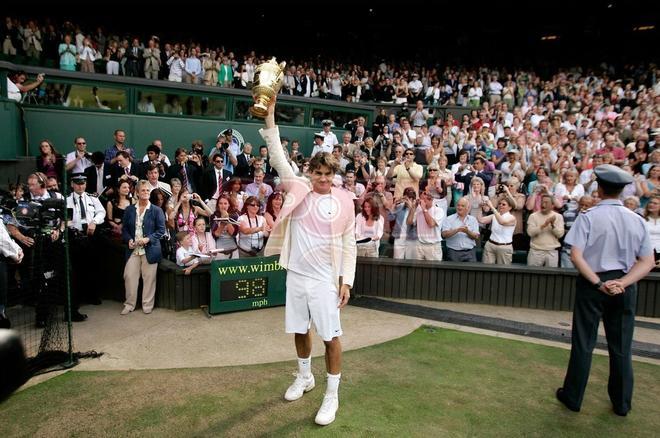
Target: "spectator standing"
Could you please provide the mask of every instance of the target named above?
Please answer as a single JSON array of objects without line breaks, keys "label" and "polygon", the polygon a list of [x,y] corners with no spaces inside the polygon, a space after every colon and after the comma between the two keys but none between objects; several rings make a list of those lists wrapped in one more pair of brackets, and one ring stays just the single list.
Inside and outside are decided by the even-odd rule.
[{"label": "spectator standing", "polygon": [[513,249],[512,242],[516,221],[514,216],[509,212],[514,208],[514,203],[506,197],[498,202],[498,207],[495,209],[490,199],[486,199],[486,204],[494,214],[480,217],[479,221],[483,225],[491,224],[491,234],[489,239],[484,248],[482,262],[486,264],[501,264],[510,265],[512,262]]},{"label": "spectator standing", "polygon": [[221,251],[216,255],[216,260],[236,259],[239,258],[239,254],[235,236],[237,229],[236,224],[239,216],[231,198],[227,193],[222,193],[217,201],[215,212],[211,218],[211,231],[216,241],[216,248]]},{"label": "spectator standing", "polygon": [[423,174],[423,170],[422,166],[414,162],[415,152],[411,149],[407,149],[404,154],[404,157],[398,156],[392,163],[388,172],[387,179],[396,179],[395,184],[394,197],[398,199],[401,197],[405,188],[412,187],[416,194],[419,192],[419,182]]},{"label": "spectator standing", "polygon": [[135,160],[134,150],[125,144],[126,140],[126,131],[118,129],[113,132],[114,144],[105,150],[105,159],[106,163],[111,165],[117,163],[117,152],[126,151],[129,155],[131,160]]},{"label": "spectator standing", "polygon": [[[565,235],[572,227],[577,217],[577,216],[584,213],[595,204],[595,200],[590,196],[584,195],[578,201],[578,207],[576,211],[566,210],[563,215],[566,232]],[[563,268],[575,268],[571,260],[570,254],[571,252],[571,246],[564,240],[562,243],[562,247],[560,251],[560,266]]]},{"label": "spectator standing", "polygon": [[178,52],[174,50],[170,57],[166,62],[169,67],[169,71],[168,80],[174,82],[182,82],[183,75],[185,67],[184,58],[185,51],[181,50]]},{"label": "spectator standing", "polygon": [[442,225],[442,236],[445,240],[447,249],[447,257],[449,261],[460,262],[477,262],[476,253],[476,243],[480,236],[478,220],[469,214],[471,205],[467,197],[460,198],[456,205],[456,213],[446,218]]},{"label": "spectator standing", "polygon": [[64,41],[60,44],[58,48],[60,69],[68,71],[76,71],[76,66],[78,53],[75,45],[71,43],[71,36],[68,34],[64,36]]},{"label": "spectator standing", "polygon": [[201,83],[202,73],[202,66],[201,62],[197,56],[197,49],[191,49],[188,57],[185,62],[185,72],[184,79],[186,83],[193,84],[197,84]]},{"label": "spectator standing", "polygon": [[654,194],[649,200],[644,210],[644,217],[649,234],[650,239],[654,252],[655,268],[657,269],[660,265],[660,196]]},{"label": "spectator standing", "polygon": [[564,221],[562,215],[553,211],[553,199],[552,195],[543,195],[541,203],[541,210],[531,214],[528,219],[527,232],[531,239],[527,262],[528,266],[535,266],[558,267],[558,250],[561,245],[559,240],[564,234]]},{"label": "spectator standing", "polygon": [[403,197],[397,200],[393,210],[387,218],[394,221],[391,235],[394,239],[393,259],[415,259],[417,254],[417,230],[415,221],[416,195],[415,190],[409,187],[404,190]]},{"label": "spectator standing", "polygon": [[238,242],[239,254],[241,258],[262,256],[265,244],[265,238],[268,237],[271,230],[263,216],[259,212],[261,205],[255,196],[251,196],[246,199],[243,209],[243,213],[238,219],[238,225],[239,231]]},{"label": "spectator standing", "polygon": [[422,100],[418,100],[416,103],[416,107],[410,114],[409,118],[412,122],[413,128],[420,128],[427,123],[427,121],[431,116],[428,111],[424,109]]},{"label": "spectator standing", "polygon": [[59,154],[50,140],[45,139],[40,142],[40,155],[37,159],[37,171],[42,173],[47,177],[53,177],[60,181],[63,175],[64,157],[60,154]]},{"label": "spectator standing", "polygon": [[112,185],[112,176],[110,166],[106,165],[104,161],[104,152],[96,151],[91,154],[91,159],[92,165],[85,168],[84,173],[87,179],[87,192],[99,196],[104,193],[104,190],[108,187]]},{"label": "spectator standing", "polygon": [[146,181],[140,181],[137,185],[136,191],[138,196],[138,203],[126,208],[122,228],[123,241],[128,245],[126,252],[126,265],[124,271],[124,276],[126,292],[126,299],[121,314],[125,315],[133,311],[136,307],[138,283],[141,277],[143,281],[142,302],[142,310],[146,315],[152,312],[155,300],[156,280],[157,268],[162,256],[160,240],[165,234],[165,218],[162,209],[152,206],[149,200],[151,189]]},{"label": "spectator standing", "polygon": [[204,73],[204,85],[211,86],[218,86],[218,71],[220,68],[220,63],[217,59],[216,51],[212,50],[207,56],[202,55],[202,66]]},{"label": "spectator standing", "polygon": [[121,238],[124,215],[125,212],[128,207],[133,204],[133,198],[131,192],[131,182],[123,180],[119,183],[111,200],[107,201],[106,208],[106,220],[110,227],[113,234],[116,238]]},{"label": "spectator standing", "polygon": [[267,202],[264,216],[266,220],[267,225],[272,229],[278,216],[279,216],[284,202],[284,198],[282,192],[278,191],[274,191],[269,197]]},{"label": "spectator standing", "polygon": [[97,52],[92,45],[88,37],[83,40],[83,45],[81,49],[79,57],[80,61],[81,68],[81,72],[93,73],[95,72],[94,63],[97,57]]},{"label": "spectator standing", "polygon": [[148,45],[142,52],[142,56],[144,59],[144,74],[145,78],[150,79],[158,79],[158,75],[161,68],[161,59],[160,50],[153,38],[149,40]]},{"label": "spectator standing", "polygon": [[502,95],[503,87],[496,76],[493,76],[489,84],[489,100],[491,107],[502,100]]},{"label": "spectator standing", "polygon": [[104,58],[106,61],[106,73],[109,75],[119,75],[119,70],[121,58],[121,54],[116,41],[111,41],[109,46],[106,50]]},{"label": "spectator standing", "polygon": [[483,93],[482,89],[478,81],[474,81],[472,87],[469,88],[467,98],[468,96],[468,105],[472,107],[479,107]]},{"label": "spectator standing", "polygon": [[233,71],[228,57],[224,56],[218,72],[218,84],[222,87],[232,87]]},{"label": "spectator standing", "polygon": [[87,144],[84,137],[76,137],[74,140],[74,151],[67,154],[66,157],[65,167],[68,172],[77,173],[83,173],[87,167],[94,165],[91,160],[91,154],[86,151]]},{"label": "spectator standing", "polygon": [[23,48],[25,52],[26,56],[33,58],[40,59],[43,50],[42,45],[42,37],[41,32],[38,27],[36,23],[32,20],[30,20],[25,28],[23,28],[23,32],[22,36],[23,40]]},{"label": "spectator standing", "polygon": [[139,39],[133,38],[131,47],[126,50],[125,55],[126,60],[124,67],[126,76],[136,77],[140,75],[140,71],[144,60],[142,48],[140,44]]},{"label": "spectator standing", "polygon": [[442,261],[442,249],[441,245],[442,239],[442,224],[445,217],[445,214],[443,209],[434,205],[432,197],[426,193],[420,193],[418,205],[415,214],[418,239],[417,245],[416,256],[416,260],[429,260]]},{"label": "spectator standing", "polygon": [[366,257],[378,257],[378,253],[381,239],[383,234],[384,226],[384,220],[381,215],[379,207],[374,199],[371,197],[365,199],[361,205],[361,212],[356,216],[355,231],[355,235],[357,247],[357,256]]},{"label": "spectator standing", "polygon": [[3,41],[2,50],[4,55],[10,55],[15,56],[17,53],[17,48],[19,47],[20,37],[19,31],[12,18],[10,17],[5,17],[5,21],[2,30],[2,37]]}]

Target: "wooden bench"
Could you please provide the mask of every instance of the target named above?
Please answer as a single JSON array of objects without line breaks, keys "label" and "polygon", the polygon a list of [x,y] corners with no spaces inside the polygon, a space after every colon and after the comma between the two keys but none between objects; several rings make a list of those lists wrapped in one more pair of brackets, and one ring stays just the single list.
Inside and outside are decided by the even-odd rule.
[{"label": "wooden bench", "polygon": [[183,269],[170,260],[162,260],[159,264],[157,278],[156,307],[171,309],[176,311],[192,309],[196,309],[209,304],[210,284],[210,265],[203,265],[192,270],[190,275],[185,275]]}]

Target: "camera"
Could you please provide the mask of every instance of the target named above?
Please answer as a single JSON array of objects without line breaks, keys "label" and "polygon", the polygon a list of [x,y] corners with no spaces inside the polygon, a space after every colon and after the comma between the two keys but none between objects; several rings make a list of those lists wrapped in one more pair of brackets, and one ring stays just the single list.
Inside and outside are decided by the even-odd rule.
[{"label": "camera", "polygon": [[40,229],[56,227],[64,218],[64,214],[66,207],[66,201],[63,199],[52,198],[43,200],[38,202],[32,201],[17,201],[14,216],[19,224],[26,228]]},{"label": "camera", "polygon": [[229,147],[229,143],[225,142],[224,141],[221,145],[222,149],[227,150]]},{"label": "camera", "polygon": [[498,184],[497,188],[496,189],[496,195],[499,195],[505,192],[505,188],[504,184]]}]

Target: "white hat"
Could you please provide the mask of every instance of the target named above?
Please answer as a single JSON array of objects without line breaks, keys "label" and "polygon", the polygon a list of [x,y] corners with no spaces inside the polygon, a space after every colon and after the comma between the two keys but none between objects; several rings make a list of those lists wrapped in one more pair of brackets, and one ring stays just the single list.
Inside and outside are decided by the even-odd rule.
[{"label": "white hat", "polygon": [[490,124],[489,123],[486,123],[482,124],[481,128],[490,128]]}]

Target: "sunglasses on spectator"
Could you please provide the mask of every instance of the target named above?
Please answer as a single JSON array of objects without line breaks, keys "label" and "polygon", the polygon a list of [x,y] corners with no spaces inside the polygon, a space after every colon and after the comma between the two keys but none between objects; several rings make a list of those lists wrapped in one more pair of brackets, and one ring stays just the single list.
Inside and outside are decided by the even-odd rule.
[{"label": "sunglasses on spectator", "polygon": [[437,169],[428,169],[429,172],[436,172],[439,170]]},{"label": "sunglasses on spectator", "polygon": [[415,154],[413,153],[406,153],[405,155],[409,156],[413,156]]},{"label": "sunglasses on spectator", "polygon": [[246,205],[250,206],[257,207],[260,205],[256,203],[251,203]]},{"label": "sunglasses on spectator", "polygon": [[82,145],[86,144],[86,142],[76,142],[76,144]]}]

